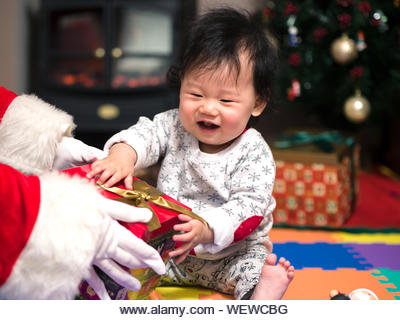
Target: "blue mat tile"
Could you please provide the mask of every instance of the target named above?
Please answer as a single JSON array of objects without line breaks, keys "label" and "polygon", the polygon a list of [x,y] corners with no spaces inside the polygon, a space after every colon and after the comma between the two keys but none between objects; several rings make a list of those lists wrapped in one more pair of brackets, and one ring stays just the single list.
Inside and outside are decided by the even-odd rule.
[{"label": "blue mat tile", "polygon": [[295,269],[310,268],[321,268],[325,270],[334,270],[338,268],[353,268],[359,270],[368,270],[373,269],[372,265],[368,263],[355,252],[350,252],[349,247],[341,244],[335,244],[319,242],[310,244],[303,244],[295,242],[288,242],[286,243],[278,243],[274,244],[274,253],[278,255],[278,258],[282,256],[291,262]]}]

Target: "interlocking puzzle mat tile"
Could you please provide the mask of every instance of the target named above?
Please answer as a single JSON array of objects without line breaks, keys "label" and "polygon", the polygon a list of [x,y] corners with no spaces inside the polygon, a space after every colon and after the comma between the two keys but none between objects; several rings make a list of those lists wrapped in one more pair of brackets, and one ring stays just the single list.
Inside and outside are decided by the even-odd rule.
[{"label": "interlocking puzzle mat tile", "polygon": [[181,287],[168,286],[164,287],[159,287],[154,290],[153,291],[150,296],[150,300],[230,300],[235,298],[233,296],[220,293],[213,290],[208,289],[200,287]]},{"label": "interlocking puzzle mat tile", "polygon": [[360,243],[375,243],[396,244],[400,244],[400,233],[357,233],[337,232],[332,233],[332,237],[335,241],[339,243],[343,242]]},{"label": "interlocking puzzle mat tile", "polygon": [[329,300],[329,292],[334,289],[347,294],[356,289],[361,288],[367,288],[371,290],[377,295],[380,300],[394,300],[398,294],[388,291],[386,286],[394,287],[393,285],[382,283],[380,279],[373,275],[371,271],[350,269],[324,270],[317,268],[307,268],[295,271],[295,277],[284,296],[283,300]]},{"label": "interlocking puzzle mat tile", "polygon": [[400,245],[391,245],[379,243],[371,244],[361,244],[350,243],[342,245],[347,248],[349,253],[354,253],[354,257],[359,257],[364,259],[369,264],[374,268],[388,268],[392,270],[400,270]]},{"label": "interlocking puzzle mat tile", "polygon": [[393,270],[386,268],[380,268],[371,273],[371,274],[379,279],[379,282],[385,285],[388,285],[387,290],[390,292],[395,294],[395,298],[400,301],[400,271],[398,270]]},{"label": "interlocking puzzle mat tile", "polygon": [[359,255],[349,251],[349,249],[344,246],[345,245],[319,242],[310,244],[308,243],[303,243],[290,242],[286,243],[278,243],[274,244],[274,251],[279,257],[282,256],[288,259],[295,268],[295,269],[310,268],[320,268],[326,270],[333,270],[339,268],[351,268],[359,270],[365,270],[372,269],[372,265],[368,263],[364,258],[359,256]]},{"label": "interlocking puzzle mat tile", "polygon": [[400,244],[400,233],[369,233],[365,232],[359,233],[355,233],[339,231],[302,230],[290,228],[273,228],[270,233],[270,239],[275,243],[291,242],[308,243],[318,242],[337,243],[351,242],[352,243],[377,243],[396,244]]},{"label": "interlocking puzzle mat tile", "polygon": [[334,233],[329,231],[308,230],[304,230],[285,228],[273,228],[270,232],[269,236],[273,243],[294,242],[308,243],[321,242],[335,243],[337,238],[334,237]]}]

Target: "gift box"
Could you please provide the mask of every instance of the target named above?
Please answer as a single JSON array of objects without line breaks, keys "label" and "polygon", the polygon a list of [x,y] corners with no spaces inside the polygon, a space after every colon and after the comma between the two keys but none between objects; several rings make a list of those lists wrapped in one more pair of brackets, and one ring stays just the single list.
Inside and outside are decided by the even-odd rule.
[{"label": "gift box", "polygon": [[276,177],[273,194],[276,200],[276,208],[273,214],[275,224],[286,226],[341,227],[351,215],[357,200],[358,188],[357,178],[359,165],[359,147],[351,137],[344,137],[336,131],[331,132],[309,131],[299,131],[293,130],[288,133],[271,147],[276,164]]},{"label": "gift box", "polygon": [[[201,220],[201,218],[192,212],[190,208],[184,205],[141,180],[133,177],[133,190],[126,190],[122,183],[110,188],[99,186],[99,192],[107,198],[123,202],[138,207],[146,207],[153,211],[153,216],[149,223],[145,224],[141,223],[133,223],[119,222],[134,234],[156,249],[160,254],[165,263],[168,258],[168,253],[175,248],[176,243],[172,240],[172,236],[177,232],[173,230],[173,225],[179,222],[178,215],[182,213]],[[104,283],[107,290],[111,298],[120,300],[129,299],[146,299],[152,290],[157,286],[160,276],[154,272],[151,268],[129,270],[131,274],[141,282],[141,289],[135,292],[122,287],[107,275],[99,269],[95,267],[97,273]],[[88,299],[95,300],[99,298],[94,291],[86,282],[81,282],[80,289],[81,294],[77,299]],[[90,171],[90,165],[86,165],[65,170],[62,171],[72,176],[75,175],[86,178],[86,174]],[[90,179],[95,185],[97,179]]]}]

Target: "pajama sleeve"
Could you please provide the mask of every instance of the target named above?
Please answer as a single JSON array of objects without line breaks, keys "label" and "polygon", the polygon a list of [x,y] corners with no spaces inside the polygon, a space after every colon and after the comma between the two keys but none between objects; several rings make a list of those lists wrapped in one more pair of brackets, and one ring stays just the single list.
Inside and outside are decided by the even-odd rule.
[{"label": "pajama sleeve", "polygon": [[119,142],[125,143],[131,146],[137,152],[137,161],[134,168],[139,169],[148,167],[154,164],[165,154],[167,146],[168,140],[171,134],[171,129],[174,128],[178,121],[178,113],[174,109],[156,115],[153,120],[145,117],[140,117],[138,122],[129,128],[118,133],[111,137],[105,144],[104,150],[108,152],[112,145]]},{"label": "pajama sleeve", "polygon": [[[230,193],[229,200],[221,206],[203,212],[202,215],[208,222],[210,227],[214,232],[214,243],[202,245],[210,253],[216,253],[233,244],[250,236],[257,237],[266,236],[272,225],[272,212],[275,207],[275,201],[272,195],[275,176],[275,164],[270,150],[266,143],[262,141],[249,144],[247,150],[238,159],[235,167],[230,174],[230,179],[224,182],[230,184]],[[254,233],[261,224],[264,226],[259,233]]]}]

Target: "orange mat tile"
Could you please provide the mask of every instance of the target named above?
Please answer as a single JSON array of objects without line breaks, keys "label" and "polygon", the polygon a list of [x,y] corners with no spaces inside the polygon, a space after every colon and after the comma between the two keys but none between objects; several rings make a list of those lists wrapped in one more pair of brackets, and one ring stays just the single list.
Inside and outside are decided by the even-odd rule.
[{"label": "orange mat tile", "polygon": [[344,293],[349,293],[354,290],[360,288],[367,288],[371,290],[377,295],[380,300],[395,300],[395,296],[399,293],[391,293],[385,288],[389,285],[380,284],[380,277],[376,277],[371,274],[372,270],[366,271],[351,269],[324,270],[317,268],[308,268],[308,269],[295,270],[295,277],[284,296],[282,300],[328,300],[330,290],[335,289]]},{"label": "orange mat tile", "polygon": [[308,230],[289,229],[279,228],[273,228],[269,235],[272,242],[277,242],[281,243],[286,242],[293,242],[308,243],[321,242],[336,243],[337,239],[332,232],[328,231]]}]

